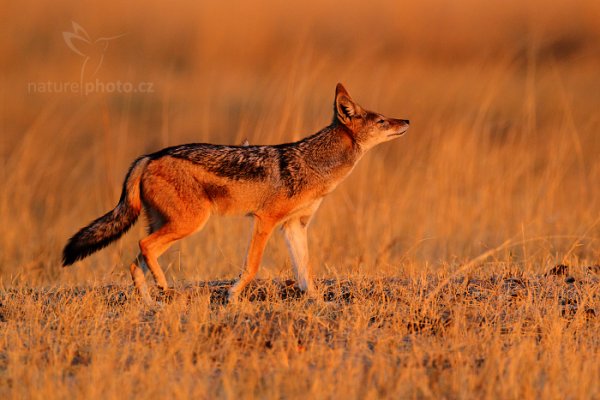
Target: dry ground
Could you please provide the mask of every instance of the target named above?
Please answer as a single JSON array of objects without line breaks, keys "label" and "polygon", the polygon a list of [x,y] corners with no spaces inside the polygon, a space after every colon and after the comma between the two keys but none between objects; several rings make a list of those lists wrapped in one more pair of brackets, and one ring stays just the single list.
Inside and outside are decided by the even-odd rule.
[{"label": "dry ground", "polygon": [[318,282],[319,297],[309,300],[293,289],[292,282],[259,282],[247,290],[243,302],[225,306],[222,295],[231,282],[183,285],[162,299],[162,305],[151,309],[140,304],[130,288],[111,286],[43,289],[21,288],[1,292],[0,396],[7,398],[51,397],[56,398],[271,398],[474,398],[597,398],[600,394],[598,353],[599,349],[600,266],[572,271],[557,269],[546,275],[521,274],[508,267],[479,268],[480,273],[463,276],[437,274],[369,279],[359,276]]},{"label": "dry ground", "polygon": [[[260,397],[367,398],[600,398],[598,276],[588,267],[600,264],[600,3],[596,0],[522,0],[322,1],[195,1],[21,0],[0,3],[0,267],[0,397],[5,398]],[[145,309],[131,293],[128,269],[145,226],[139,222],[120,242],[68,269],[60,268],[60,248],[78,228],[115,206],[128,164],[140,154],[185,142],[273,144],[300,139],[330,122],[334,87],[341,80],[360,104],[388,115],[412,120],[408,135],[374,149],[324,202],[310,228],[310,252],[324,298],[312,301],[283,292],[279,284],[260,283],[257,295],[237,305],[221,305],[219,293],[188,282],[227,281],[238,276],[250,232],[246,219],[211,219],[202,232],[173,246],[160,260],[177,293],[159,309]],[[285,247],[277,234],[269,243],[261,272],[261,282],[284,282],[292,277]],[[84,58],[66,44],[62,32],[74,32],[74,21],[89,34],[89,43],[78,43],[91,58],[82,81],[99,85],[89,94],[55,90],[56,85],[80,82]],[[150,83],[152,92],[109,92],[103,84]],[[572,266],[566,275],[544,274],[559,263]],[[106,47],[95,39],[117,36]]]}]

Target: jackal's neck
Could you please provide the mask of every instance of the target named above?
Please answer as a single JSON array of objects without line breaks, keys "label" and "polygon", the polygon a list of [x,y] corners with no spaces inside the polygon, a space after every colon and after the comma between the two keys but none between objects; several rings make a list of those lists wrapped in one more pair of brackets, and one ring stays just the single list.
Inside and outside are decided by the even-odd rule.
[{"label": "jackal's neck", "polygon": [[335,123],[324,128],[315,134],[299,142],[300,147],[307,163],[313,168],[317,168],[324,173],[331,171],[339,171],[345,168],[352,168],[360,158],[362,154],[359,144],[353,138],[349,131],[344,127]]},{"label": "jackal's neck", "polygon": [[328,194],[342,180],[348,175],[362,154],[360,147],[353,139],[351,135],[336,125],[331,125],[314,134],[297,142],[274,146],[278,151],[279,173],[280,183],[287,188],[289,196],[293,196],[311,187],[320,195]]}]

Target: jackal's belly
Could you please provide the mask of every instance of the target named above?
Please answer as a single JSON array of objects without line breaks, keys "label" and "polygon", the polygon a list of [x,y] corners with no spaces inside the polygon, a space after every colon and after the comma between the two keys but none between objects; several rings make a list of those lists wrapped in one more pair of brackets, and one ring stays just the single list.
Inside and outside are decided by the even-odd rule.
[{"label": "jackal's belly", "polygon": [[262,207],[273,190],[265,182],[245,181],[235,181],[224,179],[213,179],[203,183],[199,195],[203,196],[210,202],[213,212],[220,215],[242,215],[254,213]]}]

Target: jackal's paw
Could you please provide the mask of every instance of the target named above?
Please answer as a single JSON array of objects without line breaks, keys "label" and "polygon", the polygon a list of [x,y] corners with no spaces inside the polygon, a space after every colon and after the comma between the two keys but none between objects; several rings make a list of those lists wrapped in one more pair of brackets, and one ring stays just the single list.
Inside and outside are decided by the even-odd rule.
[{"label": "jackal's paw", "polygon": [[239,303],[239,291],[234,289],[235,288],[230,288],[227,295],[227,304],[235,304]]},{"label": "jackal's paw", "polygon": [[140,295],[143,306],[148,310],[152,310],[157,311],[163,307],[165,303],[164,298],[164,296],[160,296],[156,299],[153,298],[148,291],[143,291]]},{"label": "jackal's paw", "polygon": [[152,306],[155,304],[155,300],[151,297],[147,290],[142,291],[144,292],[139,293],[141,300],[144,305],[148,307]]},{"label": "jackal's paw", "polygon": [[151,298],[142,298],[142,304],[141,302],[143,309],[145,309],[151,311],[157,311],[162,307],[163,303],[159,301],[155,300]]},{"label": "jackal's paw", "polygon": [[304,291],[303,294],[306,301],[310,303],[314,303],[318,298],[318,292],[313,288]]},{"label": "jackal's paw", "polygon": [[316,291],[314,285],[312,281],[304,280],[300,279],[298,283],[298,287],[305,295],[310,296],[314,296],[314,295]]},{"label": "jackal's paw", "polygon": [[240,295],[245,287],[247,286],[248,282],[242,279],[240,279],[229,288],[228,293],[228,303],[229,303],[233,304],[238,302],[239,300]]},{"label": "jackal's paw", "polygon": [[172,302],[172,301],[177,293],[176,289],[166,287],[168,288],[159,288],[158,299],[159,302],[168,303]]}]

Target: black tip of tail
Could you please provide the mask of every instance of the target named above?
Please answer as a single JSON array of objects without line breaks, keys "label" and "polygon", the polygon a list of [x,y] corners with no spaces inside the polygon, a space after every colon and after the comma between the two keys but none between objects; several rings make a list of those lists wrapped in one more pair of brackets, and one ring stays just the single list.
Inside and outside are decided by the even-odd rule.
[{"label": "black tip of tail", "polygon": [[64,246],[62,257],[62,263],[63,267],[67,267],[84,258],[95,251],[95,249],[80,245],[79,233],[70,239],[65,247]]},{"label": "black tip of tail", "polygon": [[69,266],[76,262],[80,257],[77,256],[77,253],[74,248],[72,241],[69,241],[69,242],[65,247],[63,250],[62,259],[62,266],[65,267]]}]

